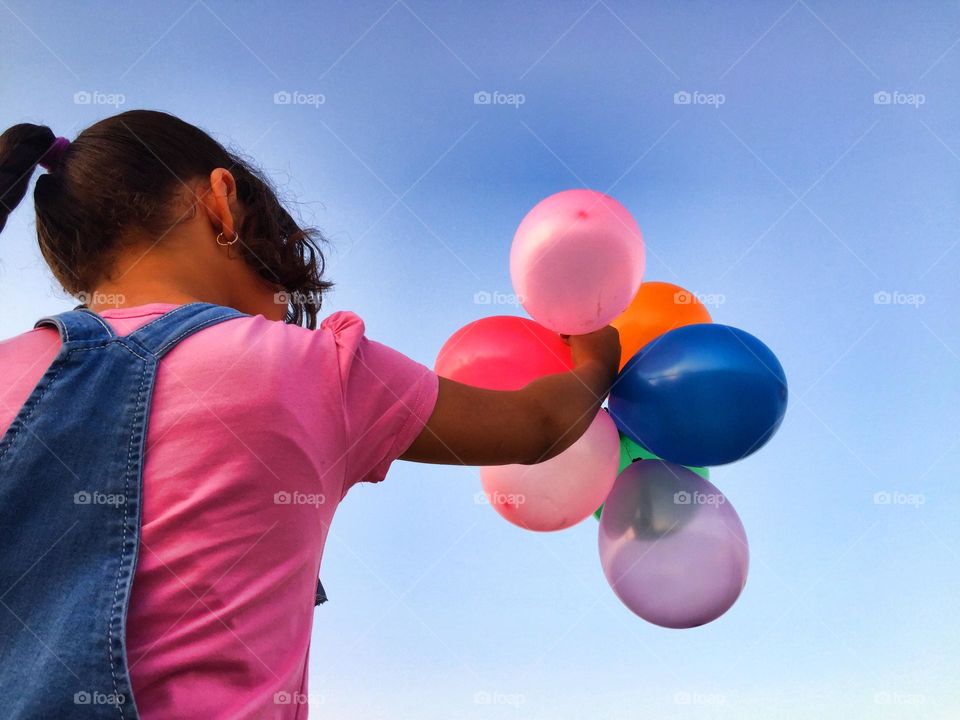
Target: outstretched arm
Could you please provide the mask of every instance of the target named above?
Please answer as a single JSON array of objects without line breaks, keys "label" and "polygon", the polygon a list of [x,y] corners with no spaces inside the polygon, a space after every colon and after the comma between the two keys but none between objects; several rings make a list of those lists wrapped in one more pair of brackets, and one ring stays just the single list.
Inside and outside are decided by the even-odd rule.
[{"label": "outstretched arm", "polygon": [[572,371],[542,377],[515,391],[497,391],[477,388],[443,378],[439,379],[439,393],[435,409],[421,433],[401,458],[417,462],[473,465],[530,464],[544,461],[560,453],[576,441],[589,426],[614,380],[619,366],[620,352],[619,335],[613,327],[606,327],[592,334],[569,337],[575,366]]}]

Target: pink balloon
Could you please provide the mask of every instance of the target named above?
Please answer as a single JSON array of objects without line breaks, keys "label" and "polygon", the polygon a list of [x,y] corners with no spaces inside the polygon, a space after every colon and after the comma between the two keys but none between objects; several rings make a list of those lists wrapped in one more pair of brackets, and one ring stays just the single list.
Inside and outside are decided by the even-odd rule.
[{"label": "pink balloon", "polygon": [[606,412],[600,411],[583,435],[572,445],[554,458],[534,465],[514,465],[482,467],[480,472],[483,488],[489,502],[499,514],[512,523],[525,529],[537,531],[553,531],[567,528],[590,516],[604,501],[615,481],[619,460],[619,436],[615,425]]},{"label": "pink balloon", "polygon": [[628,306],[640,287],[645,265],[645,253],[641,232],[631,214],[615,199],[595,191],[580,189],[560,192],[541,201],[524,218],[515,235],[511,249],[510,268],[514,287],[525,309],[537,322],[561,334],[582,334],[592,332],[606,326]]},{"label": "pink balloon", "polygon": [[442,347],[438,355],[435,368],[438,375],[470,385],[495,390],[516,390],[544,375],[569,371],[573,367],[570,347],[557,334],[546,329],[529,319],[511,316],[494,316],[472,322],[455,332]]},{"label": "pink balloon", "polygon": [[619,599],[633,612],[649,622],[667,628],[690,628],[708,623],[725,613],[738,598],[746,582],[749,562],[749,553],[744,528],[734,508],[720,491],[708,481],[682,466],[654,460],[642,460],[629,466],[621,473],[604,505],[600,520],[599,545],[601,563],[607,579]]}]

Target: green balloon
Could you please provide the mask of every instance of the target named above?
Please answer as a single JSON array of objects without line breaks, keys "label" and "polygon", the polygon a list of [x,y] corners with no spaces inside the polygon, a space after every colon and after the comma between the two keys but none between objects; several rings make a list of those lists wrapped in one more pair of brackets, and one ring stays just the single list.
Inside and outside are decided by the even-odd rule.
[{"label": "green balloon", "polygon": [[635,461],[642,460],[660,460],[657,456],[651,453],[628,437],[620,433],[620,465],[618,470],[618,474]]},{"label": "green balloon", "polygon": [[[634,462],[642,460],[663,460],[650,452],[622,433],[620,433],[620,461],[618,469],[618,475],[627,467]],[[695,467],[685,466],[690,470],[702,477],[704,479],[709,480],[709,470],[705,467]],[[594,517],[599,520],[601,516],[603,506],[601,505],[594,513]]]}]

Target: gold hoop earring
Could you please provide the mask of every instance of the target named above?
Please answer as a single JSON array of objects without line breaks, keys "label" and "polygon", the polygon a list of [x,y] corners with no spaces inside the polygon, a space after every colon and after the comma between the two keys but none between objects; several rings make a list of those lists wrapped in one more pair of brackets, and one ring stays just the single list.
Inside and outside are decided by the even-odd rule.
[{"label": "gold hoop earring", "polygon": [[234,230],[233,237],[230,241],[224,242],[222,240],[223,232],[220,232],[216,238],[218,245],[223,246],[230,246],[236,243],[239,239],[238,232]]}]

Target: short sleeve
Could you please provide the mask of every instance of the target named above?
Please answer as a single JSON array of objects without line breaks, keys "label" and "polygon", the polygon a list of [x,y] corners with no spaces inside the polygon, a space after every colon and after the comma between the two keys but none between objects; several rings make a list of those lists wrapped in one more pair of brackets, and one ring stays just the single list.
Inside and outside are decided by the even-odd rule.
[{"label": "short sleeve", "polygon": [[366,337],[363,321],[355,314],[348,312],[337,312],[323,321],[320,328],[333,334],[337,352],[346,430],[346,476],[343,493],[358,481],[378,482],[384,479],[392,462],[405,452],[423,429],[435,407],[438,390],[438,378],[432,370],[399,352]]}]

